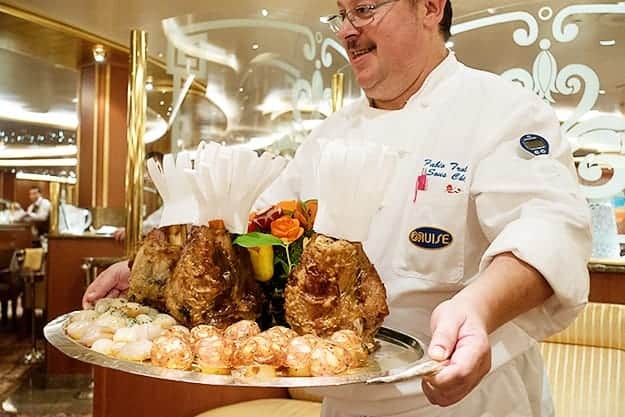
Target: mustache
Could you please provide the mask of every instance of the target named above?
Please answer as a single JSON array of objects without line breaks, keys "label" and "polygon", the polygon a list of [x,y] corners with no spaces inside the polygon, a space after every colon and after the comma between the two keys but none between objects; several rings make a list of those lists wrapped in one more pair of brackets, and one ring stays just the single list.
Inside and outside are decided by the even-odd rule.
[{"label": "mustache", "polygon": [[359,41],[356,39],[350,39],[347,41],[346,48],[349,51],[359,50],[362,49],[371,48],[375,46],[376,45],[370,44],[359,44]]}]

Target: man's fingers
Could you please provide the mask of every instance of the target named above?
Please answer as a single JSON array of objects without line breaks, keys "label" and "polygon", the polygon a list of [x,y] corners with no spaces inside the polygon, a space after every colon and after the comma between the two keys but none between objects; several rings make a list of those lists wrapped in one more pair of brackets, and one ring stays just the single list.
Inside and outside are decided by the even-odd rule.
[{"label": "man's fingers", "polygon": [[432,337],[428,351],[429,356],[434,360],[441,361],[448,359],[454,350],[458,336],[459,330],[463,323],[462,315],[453,315],[447,316],[443,314],[438,317],[440,315],[433,316],[432,325]]},{"label": "man's fingers", "polygon": [[119,289],[113,288],[106,296],[105,298],[115,298],[119,297],[120,293]]},{"label": "man's fingers", "polygon": [[491,353],[487,338],[483,341],[478,337],[463,338],[458,343],[450,361],[450,365],[445,368],[431,378],[434,385],[444,388],[460,383],[465,383],[474,384],[475,380],[479,380],[490,370],[491,364]]}]

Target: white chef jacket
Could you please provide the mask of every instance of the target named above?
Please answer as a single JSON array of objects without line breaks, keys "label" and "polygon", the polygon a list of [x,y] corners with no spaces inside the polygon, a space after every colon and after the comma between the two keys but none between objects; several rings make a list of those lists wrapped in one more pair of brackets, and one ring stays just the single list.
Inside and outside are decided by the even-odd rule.
[{"label": "white chef jacket", "polygon": [[[400,159],[382,206],[373,219],[364,249],[385,283],[390,313],[384,324],[429,340],[431,311],[441,302],[450,298],[479,275],[497,254],[509,252],[539,270],[554,290],[554,295],[542,305],[504,325],[490,335],[492,350],[492,370],[472,393],[456,405],[446,408],[431,406],[423,394],[418,380],[382,385],[351,385],[319,391],[325,396],[323,416],[499,416],[552,416],[551,396],[536,341],[565,328],[586,303],[589,283],[587,264],[591,251],[591,243],[588,208],[577,184],[569,145],[562,139],[559,124],[552,109],[530,92],[495,75],[465,67],[451,54],[430,74],[422,87],[401,110],[387,111],[371,108],[365,98],[334,114],[315,130],[300,148],[284,172],[261,198],[267,204],[290,198],[313,199],[319,195],[314,171],[320,156],[319,139],[370,141],[383,144],[400,153]],[[452,235],[451,245],[434,250],[416,246],[409,238],[411,231],[422,227],[436,228]],[[520,139],[527,134],[539,135],[549,143],[549,155],[535,157],[522,148]],[[427,174],[426,189],[415,191],[417,176]]]},{"label": "white chef jacket", "polygon": [[38,221],[45,221],[48,219],[51,207],[50,201],[40,196],[34,203],[30,204],[27,208],[27,213],[31,219]]}]

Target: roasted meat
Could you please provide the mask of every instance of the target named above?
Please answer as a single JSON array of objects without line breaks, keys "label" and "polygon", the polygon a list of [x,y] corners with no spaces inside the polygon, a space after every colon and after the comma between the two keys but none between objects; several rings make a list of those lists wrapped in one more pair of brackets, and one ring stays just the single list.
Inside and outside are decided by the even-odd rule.
[{"label": "roasted meat", "polygon": [[153,307],[161,311],[165,311],[165,285],[172,274],[181,254],[186,237],[186,226],[168,226],[159,229],[155,229],[148,233],[133,262],[130,278],[128,294],[129,300]]},{"label": "roasted meat", "polygon": [[362,337],[364,343],[371,347],[374,336],[389,312],[386,300],[386,292],[383,284],[374,267],[368,259],[360,243],[354,243],[343,240],[337,240],[316,233],[311,239],[303,252],[299,263],[294,269],[289,277],[285,290],[285,305],[286,319],[292,328],[300,334],[314,334],[321,337],[329,337],[337,330],[352,330]]},{"label": "roasted meat", "polygon": [[244,248],[233,247],[230,236],[221,221],[215,221],[209,226],[193,227],[188,240],[172,276],[168,281],[165,290],[167,311],[180,322],[190,327],[205,324],[216,326],[222,329],[240,320],[256,320],[260,314],[262,305],[262,294],[253,276],[249,254]]}]

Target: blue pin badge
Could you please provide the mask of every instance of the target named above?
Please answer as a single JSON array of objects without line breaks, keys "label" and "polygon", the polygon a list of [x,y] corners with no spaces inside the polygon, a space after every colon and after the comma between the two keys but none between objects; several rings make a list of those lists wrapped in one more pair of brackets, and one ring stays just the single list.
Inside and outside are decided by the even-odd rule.
[{"label": "blue pin badge", "polygon": [[522,148],[532,156],[543,156],[549,154],[549,144],[546,139],[538,135],[532,134],[528,134],[523,136],[520,140],[520,144]]}]

